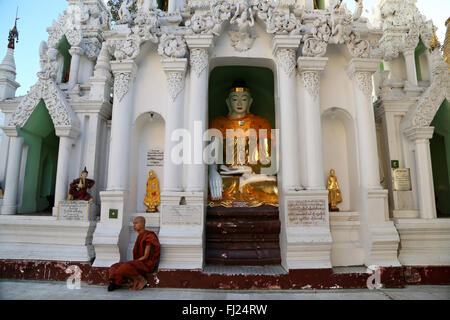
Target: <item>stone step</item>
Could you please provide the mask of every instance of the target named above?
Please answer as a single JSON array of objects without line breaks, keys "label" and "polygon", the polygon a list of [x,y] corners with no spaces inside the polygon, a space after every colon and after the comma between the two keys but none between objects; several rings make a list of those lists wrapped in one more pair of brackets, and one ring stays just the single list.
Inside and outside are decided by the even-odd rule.
[{"label": "stone step", "polygon": [[279,234],[281,230],[281,221],[245,221],[238,219],[234,220],[229,221],[207,221],[206,226],[206,230],[207,234],[260,234]]}]

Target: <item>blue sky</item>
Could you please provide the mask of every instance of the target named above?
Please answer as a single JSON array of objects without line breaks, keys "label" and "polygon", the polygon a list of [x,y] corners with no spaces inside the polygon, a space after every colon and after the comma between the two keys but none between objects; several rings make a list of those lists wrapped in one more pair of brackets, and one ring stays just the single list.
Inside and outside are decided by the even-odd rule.
[{"label": "blue sky", "polygon": [[[17,81],[22,85],[17,91],[17,95],[25,95],[29,89],[37,80],[36,74],[39,70],[39,58],[38,51],[39,45],[42,40],[47,40],[48,35],[45,29],[51,25],[53,20],[67,8],[67,0],[0,0],[0,61],[4,56],[6,51],[8,32],[13,27],[16,11],[16,7],[19,6],[19,15],[20,19],[18,23],[20,34],[20,42],[16,45],[15,55],[17,71]],[[446,0],[418,0],[417,5],[427,17],[433,19],[435,25],[439,27],[438,34],[442,43],[445,35],[445,22],[450,14],[450,1]],[[371,9],[377,0],[365,0],[366,11],[365,16],[370,16]],[[344,0],[352,11],[354,2],[351,0]]]}]

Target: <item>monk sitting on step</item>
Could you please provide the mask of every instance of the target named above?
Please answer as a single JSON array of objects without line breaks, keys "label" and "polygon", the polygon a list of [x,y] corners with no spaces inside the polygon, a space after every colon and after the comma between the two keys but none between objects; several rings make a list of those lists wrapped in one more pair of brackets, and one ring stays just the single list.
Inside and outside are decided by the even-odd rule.
[{"label": "monk sitting on step", "polygon": [[145,229],[145,224],[146,222],[144,217],[138,217],[134,219],[134,229],[138,234],[138,236],[133,251],[133,261],[115,264],[110,267],[109,276],[110,284],[107,291],[113,291],[119,289],[125,278],[130,279],[134,282],[130,290],[138,291],[142,290],[147,284],[146,275],[153,272],[159,260],[160,254],[160,243],[155,233]]}]

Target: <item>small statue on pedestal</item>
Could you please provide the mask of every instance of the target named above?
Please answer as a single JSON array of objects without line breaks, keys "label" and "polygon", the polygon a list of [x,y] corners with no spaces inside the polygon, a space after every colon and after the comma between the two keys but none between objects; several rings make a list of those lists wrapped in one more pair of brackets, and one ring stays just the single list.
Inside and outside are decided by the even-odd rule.
[{"label": "small statue on pedestal", "polygon": [[335,175],[335,170],[331,169],[333,170],[330,170],[330,175],[328,178],[327,190],[329,191],[329,208],[331,212],[337,212],[341,211],[337,207],[337,205],[343,201],[342,196],[337,177]]},{"label": "small statue on pedestal", "polygon": [[155,173],[152,169],[149,174],[149,178],[147,182],[147,194],[144,200],[144,203],[147,208],[147,213],[152,213],[157,212],[157,207],[160,203],[160,192],[159,181],[157,177],[156,179]]},{"label": "small statue on pedestal", "polygon": [[88,201],[92,203],[94,200],[89,193],[92,188],[95,184],[94,180],[87,179],[88,175],[88,172],[85,166],[80,178],[73,180],[70,185],[69,196],[68,201]]}]

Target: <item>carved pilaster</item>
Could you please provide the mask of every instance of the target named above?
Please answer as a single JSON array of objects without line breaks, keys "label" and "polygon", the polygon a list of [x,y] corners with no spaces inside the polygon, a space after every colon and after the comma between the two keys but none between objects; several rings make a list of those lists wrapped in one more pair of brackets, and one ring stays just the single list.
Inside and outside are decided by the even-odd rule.
[{"label": "carved pilaster", "polygon": [[292,49],[281,49],[277,51],[277,59],[278,63],[281,68],[288,76],[292,76],[294,69],[295,71],[296,63],[296,50]]},{"label": "carved pilaster", "polygon": [[302,72],[301,75],[305,88],[311,96],[315,100],[318,98],[319,94],[320,79],[320,75],[318,71],[308,71],[306,72]]},{"label": "carved pilaster", "polygon": [[328,58],[316,57],[299,57],[298,61],[298,69],[305,88],[313,100],[317,100],[319,96],[320,90],[320,77],[321,73],[325,68],[328,62]]},{"label": "carved pilaster", "polygon": [[347,67],[347,73],[350,78],[354,81],[354,83],[358,88],[365,96],[370,98],[372,94],[373,90],[372,74],[378,70],[379,68],[380,61],[375,59],[371,59],[353,58]]},{"label": "carved pilaster", "polygon": [[111,65],[114,76],[114,97],[118,99],[118,102],[122,102],[123,99],[130,90],[130,85],[131,81],[133,81],[136,74],[137,69],[136,64],[132,61],[123,61],[119,62],[113,61],[115,62],[111,62]]},{"label": "carved pilaster", "polygon": [[209,58],[209,55],[207,50],[203,48],[194,48],[190,50],[190,64],[194,73],[199,77],[207,67]]},{"label": "carved pilaster", "polygon": [[175,101],[184,88],[185,82],[185,78],[187,66],[187,61],[186,57],[181,59],[163,59],[163,68],[166,73],[168,84],[168,92],[171,99]]}]

